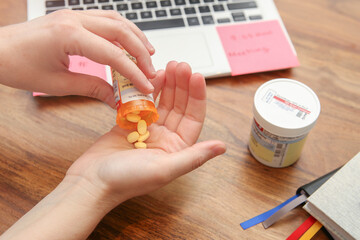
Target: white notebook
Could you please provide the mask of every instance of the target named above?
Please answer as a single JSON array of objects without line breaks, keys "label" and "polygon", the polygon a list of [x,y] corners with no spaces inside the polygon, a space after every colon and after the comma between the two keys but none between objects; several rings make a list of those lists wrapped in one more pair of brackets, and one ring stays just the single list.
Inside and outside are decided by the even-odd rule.
[{"label": "white notebook", "polygon": [[360,153],[359,153],[347,163],[316,191],[309,197],[304,209],[314,217],[327,229],[333,234],[335,239],[344,239],[348,240],[353,239],[360,239]]}]

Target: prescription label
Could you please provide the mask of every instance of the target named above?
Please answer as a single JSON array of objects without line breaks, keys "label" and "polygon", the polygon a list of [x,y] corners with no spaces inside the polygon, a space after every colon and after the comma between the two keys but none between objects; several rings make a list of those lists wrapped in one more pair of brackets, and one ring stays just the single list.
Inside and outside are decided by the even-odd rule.
[{"label": "prescription label", "polygon": [[254,118],[250,134],[249,149],[253,156],[259,161],[264,164],[268,166],[275,167],[283,167],[288,166],[295,162],[300,156],[307,135],[304,135],[296,137],[284,137],[278,136],[269,132],[260,126]]},{"label": "prescription label", "polygon": [[154,100],[152,94],[148,94],[148,95],[141,93],[138,89],[134,87],[133,83],[128,79],[123,76],[117,72],[116,71],[112,71],[113,82],[114,94],[117,105],[118,107],[120,102],[120,100],[122,104],[135,100],[146,100],[154,102]]},{"label": "prescription label", "polygon": [[278,94],[275,90],[269,89],[264,95],[261,100],[272,106],[288,113],[294,116],[303,120],[305,120],[307,116],[311,113],[306,106],[304,106],[298,103]]}]

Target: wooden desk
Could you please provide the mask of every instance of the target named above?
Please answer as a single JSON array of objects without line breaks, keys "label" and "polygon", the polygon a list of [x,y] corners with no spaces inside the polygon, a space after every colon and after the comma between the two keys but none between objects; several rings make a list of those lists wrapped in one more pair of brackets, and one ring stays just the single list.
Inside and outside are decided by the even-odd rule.
[{"label": "wooden desk", "polygon": [[[216,158],[197,170],[178,179],[169,185],[153,193],[130,200],[117,207],[105,217],[91,235],[91,239],[286,239],[309,215],[300,208],[295,209],[267,230],[258,225],[245,231],[240,228],[239,223],[272,208],[294,195],[298,187],[344,164],[360,150],[360,4],[358,0],[306,0],[302,1],[276,0],[277,6],[297,51],[301,65],[295,69],[208,80],[208,114],[200,140],[216,138],[226,142],[228,149],[225,155]],[[33,98],[29,92],[0,86],[0,233],[2,233],[46,195],[60,182],[69,166],[99,137],[113,126],[116,113],[101,102],[83,97],[67,97]],[[292,78],[304,82],[316,92],[321,102],[322,110],[315,128],[311,131],[299,161],[291,167],[280,169],[269,168],[259,163],[249,154],[247,147],[252,117],[252,102],[255,91],[263,82],[280,77]],[[26,20],[26,0],[2,0],[0,4],[0,25],[12,24]],[[323,232],[319,232],[315,239],[328,239]]]}]

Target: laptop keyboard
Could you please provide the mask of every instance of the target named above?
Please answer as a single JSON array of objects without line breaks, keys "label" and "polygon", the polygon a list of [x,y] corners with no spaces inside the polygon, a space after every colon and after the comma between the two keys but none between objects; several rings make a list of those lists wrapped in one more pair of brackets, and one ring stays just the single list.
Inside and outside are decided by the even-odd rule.
[{"label": "laptop keyboard", "polygon": [[258,20],[262,19],[262,15],[255,0],[144,0],[138,0],[45,0],[46,14],[61,9],[86,10],[93,9],[114,10],[119,12],[123,16],[135,23],[142,31],[157,29],[161,29],[179,27],[192,27],[202,25],[214,25],[225,24],[233,22],[240,22]]}]

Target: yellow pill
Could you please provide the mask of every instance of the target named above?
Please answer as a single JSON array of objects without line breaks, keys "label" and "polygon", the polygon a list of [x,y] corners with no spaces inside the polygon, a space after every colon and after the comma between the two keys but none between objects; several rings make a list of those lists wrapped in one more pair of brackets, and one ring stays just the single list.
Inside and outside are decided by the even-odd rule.
[{"label": "yellow pill", "polygon": [[130,113],[126,115],[126,119],[131,122],[135,123],[140,122],[138,121],[142,119],[141,118],[140,116],[135,114]]},{"label": "yellow pill", "polygon": [[140,149],[146,149],[147,147],[146,143],[142,142],[137,142],[134,144],[135,148]]},{"label": "yellow pill", "polygon": [[136,131],[131,132],[127,137],[127,141],[130,143],[133,143],[137,141],[139,138],[139,133]]},{"label": "yellow pill", "polygon": [[147,130],[146,133],[142,135],[139,136],[138,140],[139,142],[143,142],[147,140],[149,138],[150,134],[149,130],[148,132]]},{"label": "yellow pill", "polygon": [[147,131],[147,125],[145,120],[140,120],[137,124],[137,130],[141,136],[142,135],[145,134]]}]

